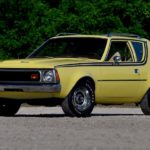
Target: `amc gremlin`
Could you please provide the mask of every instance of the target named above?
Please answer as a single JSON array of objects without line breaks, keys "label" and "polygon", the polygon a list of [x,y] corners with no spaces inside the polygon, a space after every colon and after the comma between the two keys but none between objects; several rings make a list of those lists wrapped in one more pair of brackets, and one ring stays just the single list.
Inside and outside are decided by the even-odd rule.
[{"label": "amc gremlin", "polygon": [[131,103],[139,104],[144,114],[150,115],[150,51],[150,41],[133,34],[117,34],[95,35],[65,34],[60,34],[49,39],[38,48],[31,53],[26,59],[9,60],[0,62],[0,116],[6,116],[15,115],[19,109],[21,104],[25,103],[33,105],[37,105],[54,106],[61,105],[62,108],[65,114],[69,116],[84,117],[90,116],[95,104],[103,104],[107,105]]}]

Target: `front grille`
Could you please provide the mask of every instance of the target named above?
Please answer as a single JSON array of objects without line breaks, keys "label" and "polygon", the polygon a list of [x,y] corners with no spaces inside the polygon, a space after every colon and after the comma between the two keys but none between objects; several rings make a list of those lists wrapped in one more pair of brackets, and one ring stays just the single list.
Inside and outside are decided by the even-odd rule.
[{"label": "front grille", "polygon": [[[3,82],[28,82],[33,81],[31,82],[35,81],[38,82],[36,81],[40,81],[40,72],[38,71],[22,70],[0,70],[0,80],[1,84]],[[35,74],[39,77],[35,79],[32,78],[32,76],[33,74]]]}]

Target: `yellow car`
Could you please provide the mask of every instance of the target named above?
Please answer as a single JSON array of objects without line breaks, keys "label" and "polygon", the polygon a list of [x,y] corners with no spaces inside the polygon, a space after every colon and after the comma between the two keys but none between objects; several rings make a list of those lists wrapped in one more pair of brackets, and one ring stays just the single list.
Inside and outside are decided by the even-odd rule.
[{"label": "yellow car", "polygon": [[0,115],[6,116],[13,115],[17,112],[22,103],[27,103],[33,105],[39,105],[52,106],[61,105],[63,110],[66,115],[70,116],[85,117],[90,116],[91,113],[95,104],[114,104],[135,103],[140,105],[144,114],[149,115],[150,113],[150,94],[149,90],[150,84],[150,41],[133,34],[120,34],[92,35],[68,34],[63,33],[49,39],[33,52],[25,59],[1,61],[0,64]]}]

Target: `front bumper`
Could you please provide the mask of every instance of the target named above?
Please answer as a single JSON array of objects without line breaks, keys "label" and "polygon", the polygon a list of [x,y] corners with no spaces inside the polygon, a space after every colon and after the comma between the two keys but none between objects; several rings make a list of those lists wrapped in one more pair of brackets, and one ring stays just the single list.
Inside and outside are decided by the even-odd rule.
[{"label": "front bumper", "polygon": [[5,91],[10,92],[48,92],[53,93],[60,92],[61,88],[61,85],[59,84],[47,84],[31,85],[15,84],[8,84],[6,85],[0,85],[0,92],[7,92]]}]

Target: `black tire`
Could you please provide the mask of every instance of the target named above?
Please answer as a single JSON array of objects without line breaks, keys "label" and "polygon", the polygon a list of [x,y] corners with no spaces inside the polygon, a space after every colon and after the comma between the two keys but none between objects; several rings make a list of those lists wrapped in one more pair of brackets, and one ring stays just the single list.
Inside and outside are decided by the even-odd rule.
[{"label": "black tire", "polygon": [[0,101],[0,116],[13,116],[17,113],[19,109],[21,104],[20,104],[16,102],[10,102]]},{"label": "black tire", "polygon": [[90,116],[91,113],[94,107],[95,102],[95,98],[94,89],[91,85],[90,82],[86,81],[85,83],[78,83],[73,89],[67,97],[62,103],[62,108],[64,112],[67,116],[71,116],[74,117],[72,116],[81,117],[86,117]]},{"label": "black tire", "polygon": [[144,97],[140,104],[141,109],[144,114],[146,115],[150,115],[150,91],[148,91],[146,95]]}]

